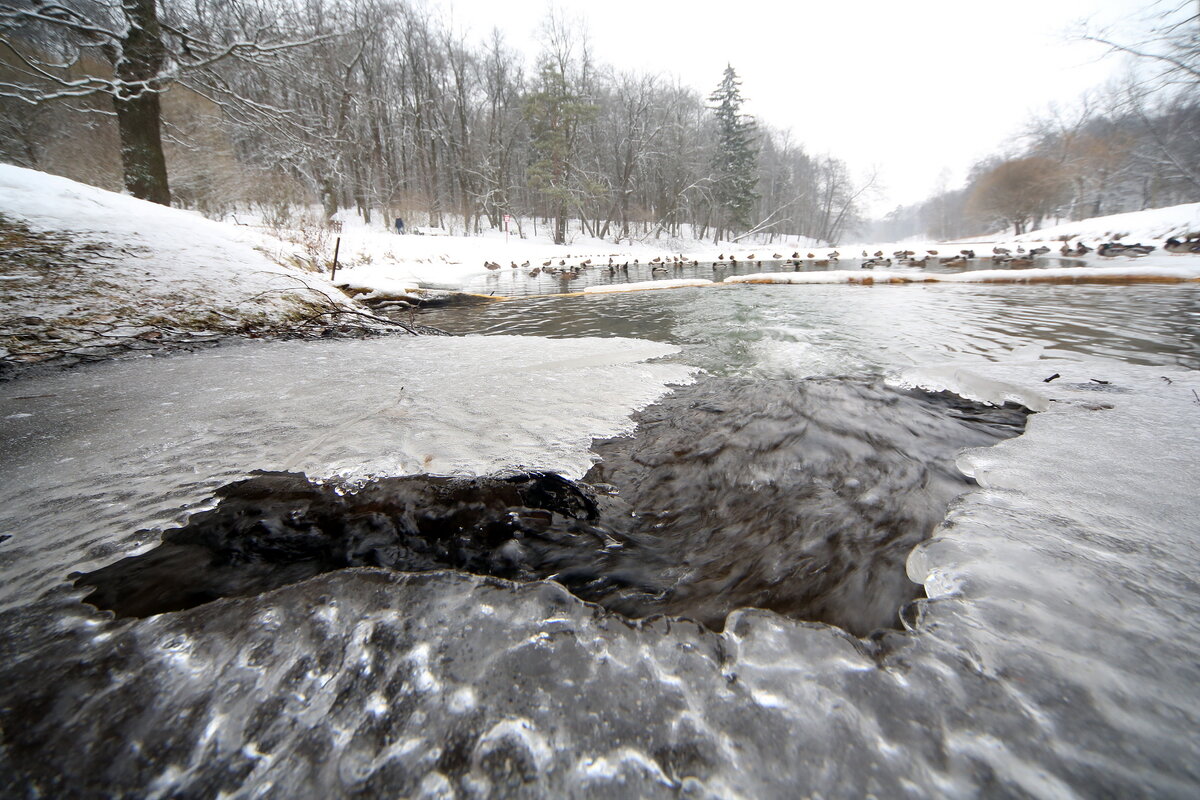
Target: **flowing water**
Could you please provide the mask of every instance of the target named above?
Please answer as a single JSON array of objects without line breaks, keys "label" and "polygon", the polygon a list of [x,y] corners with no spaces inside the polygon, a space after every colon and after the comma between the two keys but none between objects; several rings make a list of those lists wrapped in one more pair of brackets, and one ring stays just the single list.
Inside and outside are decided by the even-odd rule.
[{"label": "flowing water", "polygon": [[419,322],[478,337],[256,344],[102,366],[0,384],[0,731],[0,792],[14,796],[459,797],[1194,796],[1200,787],[1200,595],[1194,487],[1200,484],[1200,288],[1185,286],[740,286],[600,296],[538,297],[420,313]]},{"label": "flowing water", "polygon": [[1137,364],[1164,364],[1200,368],[1200,286],[1005,286],[949,285],[927,286],[736,286],[569,297],[542,296],[493,303],[479,307],[431,309],[419,314],[420,321],[457,333],[506,334],[560,337],[630,335],[683,346],[690,362],[719,373],[801,377],[834,374],[879,374],[895,367],[962,355],[990,356],[1030,345],[1106,357]]}]

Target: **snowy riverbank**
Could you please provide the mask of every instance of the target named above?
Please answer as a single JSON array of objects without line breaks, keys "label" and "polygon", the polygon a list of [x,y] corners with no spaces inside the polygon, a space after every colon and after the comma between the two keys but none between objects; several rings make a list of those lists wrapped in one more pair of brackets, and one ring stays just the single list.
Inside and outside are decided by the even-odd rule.
[{"label": "snowy riverbank", "polygon": [[[752,245],[690,240],[652,240],[620,244],[576,235],[567,245],[554,245],[546,234],[528,239],[491,230],[479,236],[399,235],[343,212],[339,234],[325,228],[286,230],[239,222],[219,222],[27,169],[0,164],[0,232],[4,245],[0,266],[0,368],[9,373],[31,364],[97,360],[122,352],[190,346],[231,336],[271,337],[291,333],[302,321],[315,331],[331,330],[335,320],[367,310],[358,300],[425,301],[443,290],[493,292],[500,283],[512,290],[553,272],[557,290],[591,293],[705,286],[724,283],[819,283],[1188,281],[1200,279],[1200,255],[1171,255],[1160,250],[1165,237],[1200,232],[1200,203],[1065,224],[1008,241],[873,243],[814,248],[807,240]],[[1044,242],[1052,251],[1027,269],[977,269],[959,274],[918,268],[863,270],[862,254],[937,251],[930,264],[967,246],[976,249],[983,265],[994,247],[1033,249]],[[1047,262],[1057,254],[1061,236],[1080,236],[1092,246],[1116,235],[1160,247],[1148,257],[1105,259],[1090,253],[1067,267]],[[683,264],[736,264],[742,274],[700,277],[681,274]],[[326,272],[338,240],[339,271],[332,281]],[[524,293],[541,291],[531,283]]]},{"label": "snowy riverbank", "polygon": [[4,245],[0,265],[0,295],[5,313],[0,323],[0,361],[10,369],[31,363],[101,358],[130,349],[157,349],[169,343],[192,344],[231,335],[266,335],[275,327],[298,322],[325,308],[358,309],[322,275],[268,256],[262,236],[253,231],[27,169],[0,164],[0,232]]}]

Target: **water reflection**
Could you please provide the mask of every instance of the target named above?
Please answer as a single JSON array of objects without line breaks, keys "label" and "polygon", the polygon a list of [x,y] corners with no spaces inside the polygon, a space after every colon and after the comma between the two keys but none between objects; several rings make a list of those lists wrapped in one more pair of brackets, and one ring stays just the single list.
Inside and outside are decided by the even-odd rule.
[{"label": "water reflection", "polygon": [[[688,279],[703,279],[721,283],[727,277],[768,272],[820,272],[863,269],[861,258],[828,261],[809,259],[706,262],[642,263],[614,260],[613,264],[600,263],[573,270],[570,261],[560,267],[556,261],[550,268],[507,268],[481,275],[467,284],[464,290],[471,293],[504,297],[528,297],[577,293],[590,286],[605,286],[637,282]],[[891,266],[890,271],[908,272],[957,273],[981,270],[1026,268],[993,263],[990,258],[976,258],[962,267],[938,263],[938,258],[930,258],[926,268]],[[1051,257],[1037,259],[1036,267],[1067,267],[1084,266],[1084,262],[1076,259]]]}]

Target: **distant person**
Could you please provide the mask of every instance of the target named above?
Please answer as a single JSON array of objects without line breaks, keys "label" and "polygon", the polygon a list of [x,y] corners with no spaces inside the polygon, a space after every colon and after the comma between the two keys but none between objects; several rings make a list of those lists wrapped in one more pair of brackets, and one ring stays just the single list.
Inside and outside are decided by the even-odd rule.
[{"label": "distant person", "polygon": [[405,230],[405,226],[404,222],[402,218],[396,217],[394,224],[395,230],[397,234],[404,234]]}]

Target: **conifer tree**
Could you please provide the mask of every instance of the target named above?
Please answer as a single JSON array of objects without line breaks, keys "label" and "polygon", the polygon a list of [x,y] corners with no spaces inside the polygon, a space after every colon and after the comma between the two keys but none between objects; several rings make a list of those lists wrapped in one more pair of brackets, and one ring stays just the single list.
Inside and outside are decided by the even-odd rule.
[{"label": "conifer tree", "polygon": [[554,223],[554,243],[564,244],[569,210],[577,202],[576,193],[580,179],[572,163],[579,127],[595,116],[597,108],[572,90],[561,66],[546,59],[539,70],[539,88],[525,99],[525,115],[530,126],[531,148],[535,158],[529,167],[529,184],[548,201]]},{"label": "conifer tree", "polygon": [[716,239],[726,233],[746,230],[751,224],[751,214],[758,198],[756,187],[758,179],[757,148],[755,141],[756,125],[751,117],[741,114],[742,99],[739,79],[731,65],[727,65],[722,81],[709,99],[716,116],[718,129],[714,167],[715,196],[719,218],[716,227]]}]

